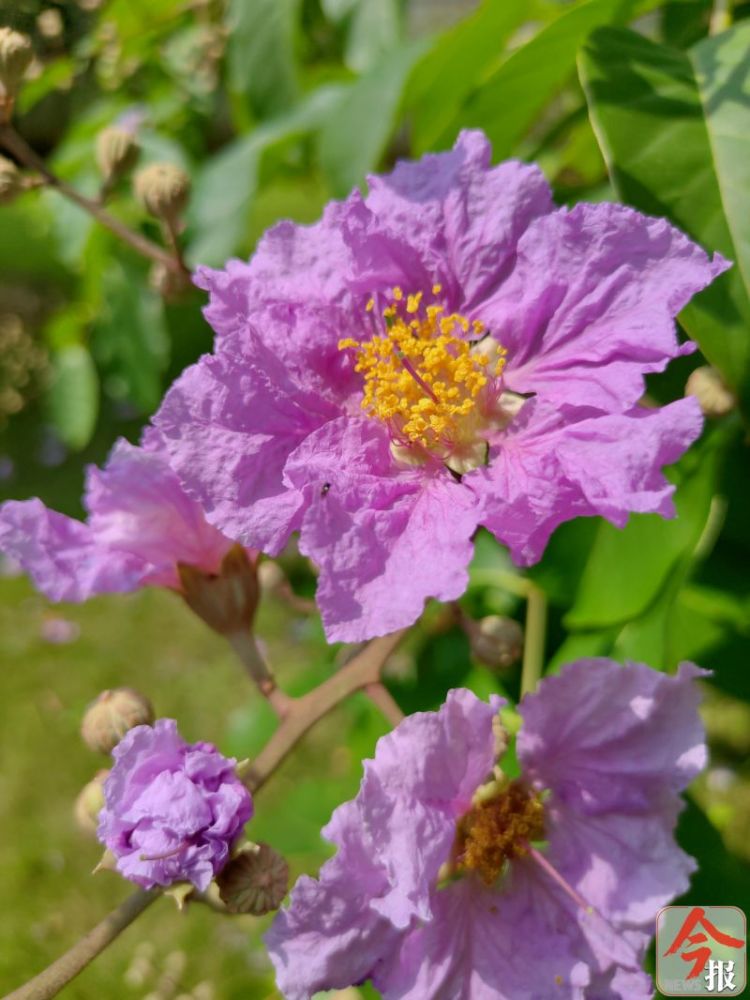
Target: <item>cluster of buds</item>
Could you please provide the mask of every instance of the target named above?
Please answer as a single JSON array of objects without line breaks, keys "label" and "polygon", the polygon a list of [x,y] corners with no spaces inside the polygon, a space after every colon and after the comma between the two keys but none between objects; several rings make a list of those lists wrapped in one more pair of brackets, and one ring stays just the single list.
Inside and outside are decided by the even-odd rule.
[{"label": "cluster of buds", "polygon": [[16,97],[25,74],[33,57],[33,51],[30,39],[25,35],[19,33],[7,27],[0,27],[0,124],[10,121]]}]

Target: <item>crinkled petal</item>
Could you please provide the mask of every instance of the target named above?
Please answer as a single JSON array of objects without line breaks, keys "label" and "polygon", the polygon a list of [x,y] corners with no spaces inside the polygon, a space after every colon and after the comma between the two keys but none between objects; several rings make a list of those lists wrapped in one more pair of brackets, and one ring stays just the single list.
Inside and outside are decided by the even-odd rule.
[{"label": "crinkled petal", "polygon": [[309,436],[291,456],[285,470],[286,480],[310,496],[300,534],[300,551],[314,559],[320,568],[317,597],[329,641],[353,641],[388,633],[413,623],[421,614],[427,597],[452,601],[467,588],[467,568],[473,549],[471,539],[479,517],[476,495],[440,468],[427,478],[418,470],[398,470],[392,461],[387,434],[382,426],[365,419],[339,418]]},{"label": "crinkled petal", "polygon": [[572,1000],[585,1000],[590,969],[577,956],[571,945],[570,924],[554,899],[539,891],[537,881],[520,870],[514,873],[513,885],[501,893],[486,889],[480,883],[463,880],[434,893],[434,920],[406,935],[399,950],[376,970],[374,981],[385,1000],[423,1000],[429,996],[457,1000],[551,1000],[556,997]]},{"label": "crinkled petal", "polygon": [[307,1000],[320,990],[342,988],[361,982],[370,977],[377,962],[392,950],[398,939],[398,934],[389,922],[368,908],[368,893],[360,891],[355,880],[327,864],[321,872],[320,882],[303,875],[295,884],[288,907],[279,911],[264,940],[276,972],[276,984],[286,1000]]},{"label": "crinkled petal", "polygon": [[201,503],[208,519],[231,537],[275,555],[299,525],[302,509],[302,495],[284,484],[282,474],[288,455],[311,431],[336,413],[327,403],[293,383],[277,358],[256,337],[253,342],[254,360],[206,357],[186,371],[171,388],[153,422],[161,433],[172,464],[188,493]]},{"label": "crinkled petal", "polygon": [[[370,231],[379,229],[410,247],[412,260],[417,257],[432,280],[440,280],[450,306],[470,311],[502,281],[513,261],[518,241],[533,219],[552,210],[550,189],[538,168],[512,160],[492,168],[490,143],[480,131],[463,131],[450,152],[427,155],[415,162],[401,161],[390,174],[368,177],[370,192],[365,201],[374,218]],[[359,268],[369,275],[373,287],[404,282],[397,270],[383,276],[373,252],[370,261],[364,260],[364,243],[360,238],[354,245]],[[430,290],[424,281],[408,291]]]},{"label": "crinkled petal", "polygon": [[38,590],[51,600],[81,602],[97,594],[131,591],[142,584],[150,568],[141,558],[124,551],[112,552],[102,548],[88,525],[48,509],[38,498],[25,501],[8,501],[0,507],[0,550],[15,559],[30,576]]},{"label": "crinkled petal", "polygon": [[508,351],[507,386],[519,393],[535,392],[560,402],[585,403],[615,412],[630,409],[644,393],[644,373],[664,370],[669,360],[695,347],[678,344],[674,319],[690,299],[730,265],[718,255],[711,260],[704,251],[663,219],[652,218],[617,204],[579,204],[571,210],[562,209],[535,220],[518,242],[518,260],[512,275],[481,307],[478,314]]},{"label": "crinkled petal", "polygon": [[523,699],[519,709],[524,721],[518,740],[518,753],[525,773],[541,786],[551,789],[558,800],[587,815],[609,812],[637,814],[663,802],[666,793],[678,794],[700,771],[706,763],[705,736],[697,709],[702,694],[695,680],[706,673],[690,663],[682,664],[676,677],[664,674],[637,663],[621,665],[607,659],[586,659],[567,665],[559,675],[546,678],[538,692]]},{"label": "crinkled petal", "polygon": [[701,432],[702,416],[694,398],[686,398],[657,410],[639,408],[623,414],[604,414],[570,410],[556,411],[551,405],[530,399],[491,453],[489,465],[466,476],[465,481],[481,497],[485,510],[482,523],[510,548],[515,563],[529,566],[540,558],[552,531],[563,522],[577,516],[602,515],[619,527],[624,527],[630,512],[654,512],[666,517],[674,516],[673,487],[660,470],[678,459]]}]

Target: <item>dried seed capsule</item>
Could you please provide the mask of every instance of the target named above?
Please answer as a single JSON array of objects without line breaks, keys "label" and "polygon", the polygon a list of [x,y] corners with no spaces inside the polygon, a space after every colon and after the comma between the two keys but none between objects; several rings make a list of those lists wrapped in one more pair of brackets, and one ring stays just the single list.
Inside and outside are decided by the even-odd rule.
[{"label": "dried seed capsule", "polygon": [[247,844],[223,869],[216,878],[221,898],[231,913],[262,915],[278,908],[288,891],[289,873],[287,862],[281,855],[267,844]]}]

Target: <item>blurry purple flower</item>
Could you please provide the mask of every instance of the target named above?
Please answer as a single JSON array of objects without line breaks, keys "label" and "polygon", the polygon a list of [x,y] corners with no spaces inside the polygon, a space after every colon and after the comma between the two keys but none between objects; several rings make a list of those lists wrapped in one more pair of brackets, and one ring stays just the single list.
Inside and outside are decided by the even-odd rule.
[{"label": "blurry purple flower", "polygon": [[42,640],[51,644],[67,644],[77,639],[80,634],[80,626],[76,623],[64,618],[55,616],[44,618],[40,628],[40,636]]},{"label": "blurry purple flower", "polygon": [[365,775],[356,799],[337,808],[324,834],[339,850],[321,869],[319,881],[303,875],[294,888],[288,908],[279,912],[265,939],[286,1000],[306,1000],[319,990],[345,987],[371,979],[386,1000],[423,1000],[428,997],[501,1000],[561,997],[565,1000],[649,1000],[653,986],[640,968],[658,909],[686,889],[694,863],[674,842],[673,831],[681,805],[679,793],[704,765],[706,757],[695,680],[703,671],[684,663],[677,676],[666,676],[639,664],[621,665],[602,659],[578,661],[542,682],[538,693],[525,698],[518,709],[524,721],[516,746],[522,774],[512,782],[494,769],[499,748],[492,721],[503,701],[495,695],[488,706],[467,690],[452,690],[440,711],[412,715],[378,743],[374,760],[365,762]]},{"label": "blurry purple flower", "polygon": [[177,562],[182,562],[209,573],[215,572],[233,543],[207,522],[198,503],[188,498],[161,452],[158,435],[149,430],[141,448],[118,440],[104,469],[89,466],[84,503],[89,515],[85,524],[49,509],[38,499],[5,502],[0,509],[0,549],[19,562],[30,575],[36,587],[51,600],[84,601],[96,594],[131,591],[150,584],[178,589]]},{"label": "blurry purple flower", "polygon": [[483,524],[509,547],[517,564],[537,562],[555,526],[575,516],[600,514],[621,527],[631,511],[673,516],[672,487],[660,473],[698,437],[703,422],[695,399],[683,399],[661,409],[643,409],[644,373],[663,371],[669,360],[694,348],[677,342],[674,317],[693,296],[729,265],[717,255],[713,260],[666,221],[647,217],[621,205],[597,204],[557,210],[540,170],[513,160],[490,168],[490,145],[480,132],[464,132],[452,151],[399,165],[387,176],[370,178],[370,191],[328,206],[320,222],[308,228],[282,221],[265,236],[251,262],[230,261],[224,271],[198,270],[196,282],[211,293],[206,315],[217,334],[216,352],[187,371],[170,391],[156,420],[182,482],[204,506],[210,521],[244,544],[277,554],[293,531],[300,530],[300,549],[321,567],[318,597],[329,639],[354,641],[409,625],[420,615],[425,598],[455,599],[465,590],[475,528]]},{"label": "blurry purple flower", "polygon": [[129,731],[113,751],[114,765],[104,785],[105,805],[100,815],[98,837],[115,856],[117,870],[124,876],[146,888],[169,885],[176,881],[189,881],[203,891],[228,860],[231,848],[253,812],[252,797],[235,773],[235,760],[223,757],[210,743],[187,744],[180,736],[174,720],[160,719],[152,726],[138,726]]}]

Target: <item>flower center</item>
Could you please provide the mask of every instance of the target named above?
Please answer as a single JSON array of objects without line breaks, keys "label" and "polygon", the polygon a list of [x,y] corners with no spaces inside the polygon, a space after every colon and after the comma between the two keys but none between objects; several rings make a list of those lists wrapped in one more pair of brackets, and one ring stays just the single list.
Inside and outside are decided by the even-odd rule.
[{"label": "flower center", "polygon": [[[405,296],[400,288],[393,288],[391,302],[382,312],[382,331],[363,343],[350,338],[339,341],[339,349],[354,349],[358,352],[355,370],[364,376],[363,408],[369,415],[388,423],[397,449],[405,449],[408,453],[399,456],[419,463],[432,454],[453,467],[452,459],[460,466],[454,471],[463,472],[486,462],[487,444],[482,433],[488,425],[497,396],[494,385],[505,365],[505,350],[488,341],[495,350],[482,350],[478,343],[485,334],[484,324],[455,313],[447,314],[443,306],[436,303],[424,305],[422,293]],[[435,285],[432,290],[434,297],[440,293],[441,286]],[[367,307],[371,313],[375,305],[372,298]]]},{"label": "flower center", "polygon": [[465,874],[475,870],[488,886],[494,883],[508,861],[528,854],[530,842],[544,838],[544,809],[539,797],[519,781],[514,781],[488,799],[478,802],[458,821],[454,849],[454,867],[457,872]]}]

